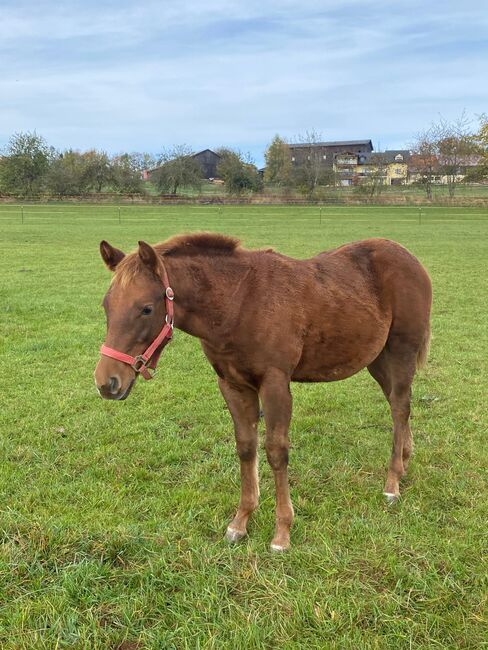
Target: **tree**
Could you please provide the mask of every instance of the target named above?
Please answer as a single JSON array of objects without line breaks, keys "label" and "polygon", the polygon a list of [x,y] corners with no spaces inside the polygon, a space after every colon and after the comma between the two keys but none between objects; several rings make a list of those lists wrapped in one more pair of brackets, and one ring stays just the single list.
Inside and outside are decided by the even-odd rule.
[{"label": "tree", "polygon": [[291,183],[302,193],[310,199],[312,198],[316,189],[320,185],[333,185],[335,180],[332,167],[326,167],[323,160],[323,153],[319,146],[322,137],[313,129],[297,137],[302,146],[300,147],[301,155],[300,159],[296,165],[292,167]]},{"label": "tree", "polygon": [[486,114],[482,114],[479,118],[479,129],[474,138],[476,153],[479,157],[478,165],[468,174],[468,178],[471,177],[474,181],[479,182],[488,179],[488,117]]},{"label": "tree", "polygon": [[0,186],[5,192],[14,194],[18,196],[32,196],[37,194],[43,189],[50,163],[55,156],[55,150],[47,144],[46,140],[35,132],[23,132],[15,133],[10,139],[5,151],[0,167]]},{"label": "tree", "polygon": [[278,135],[276,135],[267,149],[265,153],[266,167],[264,177],[266,183],[277,186],[285,187],[289,185],[292,171],[290,150],[287,143]]},{"label": "tree", "polygon": [[388,166],[388,160],[386,155],[380,151],[371,155],[367,168],[367,174],[363,179],[357,178],[356,183],[356,193],[371,199],[381,193],[385,186],[385,179],[387,178]]},{"label": "tree", "polygon": [[445,177],[450,197],[454,197],[456,184],[463,178],[463,173],[469,161],[469,157],[476,152],[475,140],[469,128],[469,121],[464,111],[460,117],[450,122],[441,117],[438,123],[432,123],[429,128],[418,135],[412,147],[414,156],[412,161],[420,178],[420,183],[425,187],[427,198],[432,199],[432,193],[433,175],[439,175]]},{"label": "tree", "polygon": [[70,149],[59,154],[51,163],[46,181],[47,187],[53,194],[60,196],[74,196],[82,194],[86,191],[88,187],[87,162],[86,155]]},{"label": "tree", "polygon": [[202,178],[202,168],[198,161],[193,157],[192,152],[186,145],[176,145],[170,150],[163,152],[160,157],[159,161],[160,167],[152,173],[150,179],[156,186],[160,192],[168,192],[175,195],[180,187],[189,187],[199,190],[201,186]]},{"label": "tree", "polygon": [[462,179],[464,170],[469,162],[469,158],[475,153],[475,140],[469,128],[470,123],[464,111],[461,116],[452,122],[449,122],[441,118],[439,124],[434,127],[437,139],[437,153],[439,164],[439,170],[442,175],[446,177],[450,198],[454,197],[456,184]]},{"label": "tree", "polygon": [[110,159],[106,152],[94,150],[89,150],[83,154],[86,163],[84,181],[87,189],[94,189],[100,193],[104,187],[111,186],[113,180],[113,172]]},{"label": "tree", "polygon": [[120,192],[137,194],[143,192],[143,185],[142,174],[144,167],[141,166],[145,163],[140,154],[131,154],[125,153],[120,155],[113,157],[111,161],[112,171],[112,176],[114,188]]},{"label": "tree", "polygon": [[226,191],[230,194],[239,195],[246,191],[252,192],[261,190],[263,186],[262,179],[256,167],[252,162],[250,156],[245,157],[241,152],[224,148],[217,151],[221,158],[217,171],[219,177],[223,178]]},{"label": "tree", "polygon": [[432,199],[432,191],[433,177],[438,171],[437,144],[437,134],[435,129],[432,125],[429,129],[418,134],[412,146],[412,159],[411,163],[414,170],[418,176],[418,182],[424,187],[428,200]]}]

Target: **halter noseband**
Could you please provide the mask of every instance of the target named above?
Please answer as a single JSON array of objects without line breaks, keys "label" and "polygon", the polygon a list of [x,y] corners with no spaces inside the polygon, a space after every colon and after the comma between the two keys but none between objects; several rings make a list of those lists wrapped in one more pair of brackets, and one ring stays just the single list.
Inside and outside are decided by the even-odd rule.
[{"label": "halter noseband", "polygon": [[159,334],[143,353],[134,357],[130,355],[111,348],[103,344],[100,350],[101,355],[113,358],[131,366],[134,371],[141,374],[145,380],[149,380],[153,378],[159,358],[164,348],[170,341],[173,335],[174,321],[174,293],[169,283],[165,268],[162,269],[162,281],[165,291],[165,295],[166,315],[163,327]]}]

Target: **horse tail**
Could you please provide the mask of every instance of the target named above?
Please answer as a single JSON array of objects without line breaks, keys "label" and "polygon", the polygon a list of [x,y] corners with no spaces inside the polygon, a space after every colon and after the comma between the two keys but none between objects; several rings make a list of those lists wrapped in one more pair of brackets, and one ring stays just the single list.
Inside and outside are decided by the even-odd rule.
[{"label": "horse tail", "polygon": [[421,344],[418,350],[417,354],[416,365],[417,369],[422,368],[426,365],[427,360],[429,352],[431,337],[431,330],[430,323],[428,323],[424,332],[424,336]]}]

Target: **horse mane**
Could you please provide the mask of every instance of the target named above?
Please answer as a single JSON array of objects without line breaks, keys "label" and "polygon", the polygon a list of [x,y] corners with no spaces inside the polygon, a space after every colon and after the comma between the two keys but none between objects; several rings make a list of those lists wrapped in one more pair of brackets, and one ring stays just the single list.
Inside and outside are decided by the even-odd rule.
[{"label": "horse mane", "polygon": [[166,256],[186,256],[203,255],[208,257],[218,255],[231,255],[240,245],[240,240],[230,236],[209,232],[201,232],[187,234],[177,235],[155,246],[156,251]]},{"label": "horse mane", "polygon": [[[163,242],[157,244],[153,247],[159,255],[176,257],[197,256],[212,257],[225,255],[230,257],[240,246],[240,239],[216,233],[206,232],[175,235]],[[138,275],[145,272],[146,268],[136,251],[125,256],[117,266],[112,282],[126,287]]]}]

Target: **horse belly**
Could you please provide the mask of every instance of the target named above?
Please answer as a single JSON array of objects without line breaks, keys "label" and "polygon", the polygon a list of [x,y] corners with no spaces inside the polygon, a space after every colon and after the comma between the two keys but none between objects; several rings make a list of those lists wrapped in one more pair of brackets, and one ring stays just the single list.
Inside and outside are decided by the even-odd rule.
[{"label": "horse belly", "polygon": [[389,323],[378,320],[365,326],[357,323],[351,326],[340,328],[336,327],[333,332],[324,330],[309,333],[305,340],[301,358],[292,375],[292,381],[305,382],[335,381],[345,379],[355,374],[367,366],[378,356],[385,345],[389,330]]}]

